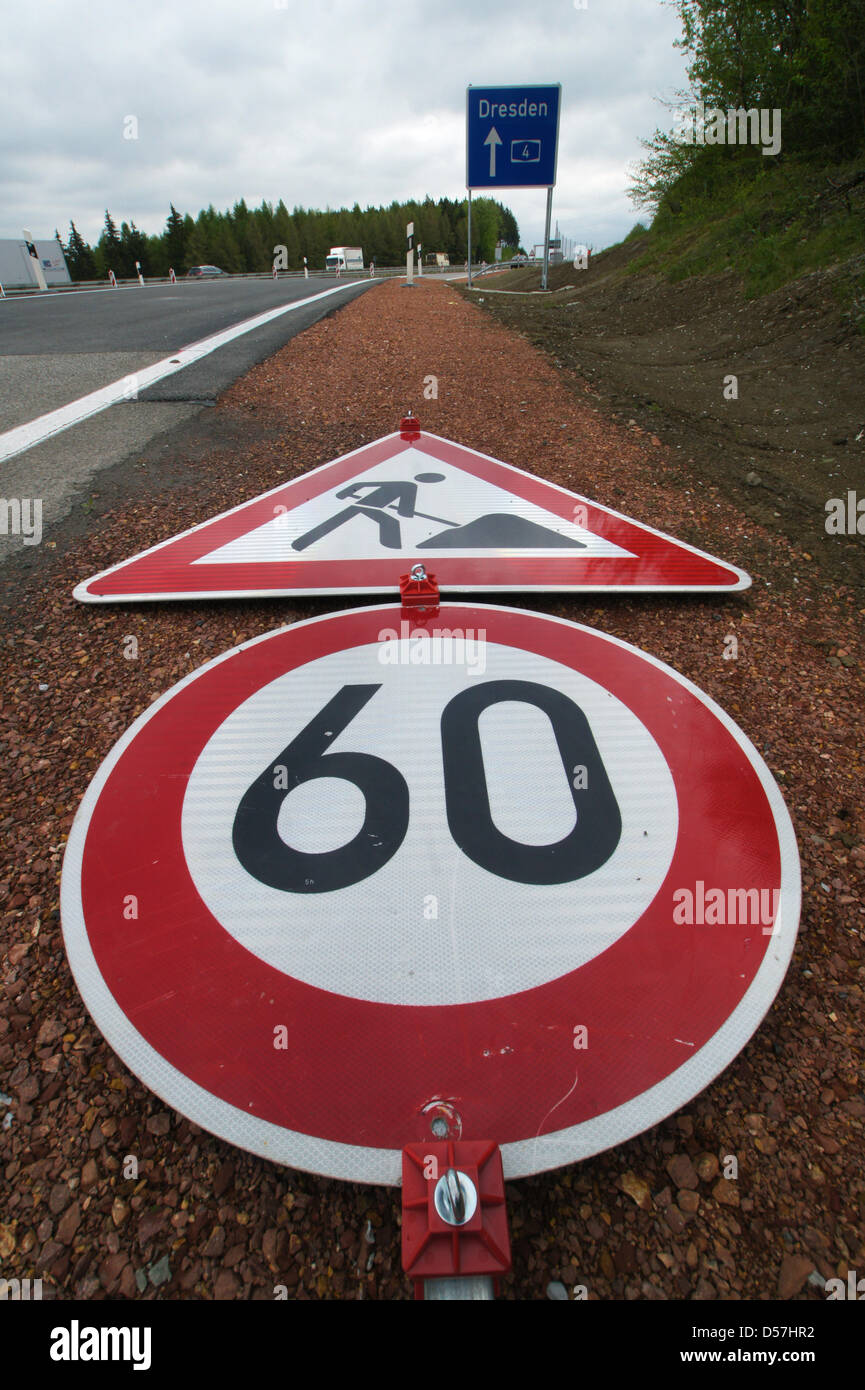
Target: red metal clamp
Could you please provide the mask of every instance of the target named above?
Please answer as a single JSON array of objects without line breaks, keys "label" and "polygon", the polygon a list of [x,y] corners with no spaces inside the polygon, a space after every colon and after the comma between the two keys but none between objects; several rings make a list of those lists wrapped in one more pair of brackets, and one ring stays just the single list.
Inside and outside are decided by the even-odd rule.
[{"label": "red metal clamp", "polygon": [[427,573],[423,564],[419,563],[413,565],[409,573],[400,576],[400,593],[402,606],[406,608],[438,609],[440,602],[440,594],[435,575]]},{"label": "red metal clamp", "polygon": [[421,433],[419,420],[410,411],[408,415],[401,419],[399,428],[400,436],[403,440],[414,440],[420,438]]},{"label": "red metal clamp", "polygon": [[425,1279],[487,1276],[496,1279],[511,1268],[511,1260],[501,1152],[494,1142],[449,1141],[411,1144],[403,1149],[402,1176],[402,1265],[415,1285],[415,1297],[422,1300]]}]

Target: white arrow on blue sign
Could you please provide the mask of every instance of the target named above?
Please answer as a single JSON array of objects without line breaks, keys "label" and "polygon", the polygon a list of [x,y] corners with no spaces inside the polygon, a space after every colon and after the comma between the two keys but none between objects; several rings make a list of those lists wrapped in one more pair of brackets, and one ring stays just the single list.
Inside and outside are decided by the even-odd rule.
[{"label": "white arrow on blue sign", "polygon": [[547,86],[469,87],[467,91],[467,185],[468,189],[497,187],[551,187],[555,185],[561,86],[556,84]]}]

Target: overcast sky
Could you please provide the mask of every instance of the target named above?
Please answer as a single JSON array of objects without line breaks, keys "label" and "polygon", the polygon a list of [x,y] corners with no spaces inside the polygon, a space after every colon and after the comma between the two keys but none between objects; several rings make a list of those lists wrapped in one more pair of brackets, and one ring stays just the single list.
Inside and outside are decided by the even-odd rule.
[{"label": "overcast sky", "polygon": [[[170,202],[194,215],[211,202],[221,211],[242,196],[251,204],[284,199],[289,208],[387,204],[395,200],[465,196],[465,110],[467,85],[562,83],[560,143],[553,213],[562,233],[599,249],[624,236],[639,216],[627,198],[628,166],[641,157],[640,139],[672,121],[658,100],[686,87],[684,56],[672,46],[681,33],[675,9],[656,0],[561,0],[469,0],[406,0],[150,0],[132,5],[122,0],[43,0],[38,7],[17,6],[7,15],[0,58],[0,236],[19,237],[25,225],[35,236],[68,235],[70,217],[88,240],[96,241],[108,206],[117,222],[130,219],[150,234],[162,231]],[[525,246],[543,239],[544,190],[505,190],[498,196],[515,212]]]}]

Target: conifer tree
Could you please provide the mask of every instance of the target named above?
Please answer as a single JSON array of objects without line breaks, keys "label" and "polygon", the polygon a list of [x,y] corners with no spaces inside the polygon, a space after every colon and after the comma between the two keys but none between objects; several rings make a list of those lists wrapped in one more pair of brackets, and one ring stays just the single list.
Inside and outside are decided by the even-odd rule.
[{"label": "conifer tree", "polygon": [[188,268],[185,255],[186,249],[187,234],[185,220],[176,210],[172,202],[162,237],[164,256],[167,266],[174,269],[177,275],[184,273]]},{"label": "conifer tree", "polygon": [[64,250],[64,254],[71,279],[76,282],[97,279],[97,270],[96,259],[92,250],[76,228],[74,222],[70,222],[70,234],[68,242]]}]

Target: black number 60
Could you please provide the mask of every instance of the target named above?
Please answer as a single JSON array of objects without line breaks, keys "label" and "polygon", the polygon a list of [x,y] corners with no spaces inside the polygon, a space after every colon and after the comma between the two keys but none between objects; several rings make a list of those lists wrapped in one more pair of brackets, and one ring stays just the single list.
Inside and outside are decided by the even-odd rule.
[{"label": "black number 60", "polygon": [[[562,884],[595,872],[613,854],[621,835],[621,814],[585,714],[567,695],[535,682],[500,679],[464,690],[450,700],[441,717],[444,788],[449,829],[457,845],[473,862],[498,877],[529,884]],[[409,825],[409,789],[400,771],[383,759],[367,753],[326,751],[330,742],[343,731],[379,689],[380,685],[345,685],[250,786],[238,805],[233,827],[233,844],[238,860],[253,877],[272,888],[295,893],[322,893],[344,888],[369,877],[388,862],[401,846]],[[548,716],[553,729],[577,818],[570,834],[552,845],[527,845],[507,837],[493,824],[479,732],[480,715],[487,709],[506,700],[534,705]],[[350,842],[334,850],[315,853],[295,850],[278,835],[277,821],[285,797],[303,783],[332,776],[355,784],[365,799],[364,825]],[[569,770],[578,764],[586,768],[585,789],[573,788]]]}]

